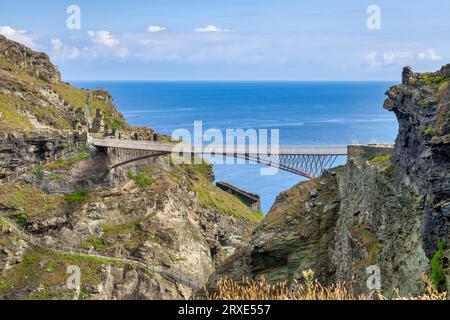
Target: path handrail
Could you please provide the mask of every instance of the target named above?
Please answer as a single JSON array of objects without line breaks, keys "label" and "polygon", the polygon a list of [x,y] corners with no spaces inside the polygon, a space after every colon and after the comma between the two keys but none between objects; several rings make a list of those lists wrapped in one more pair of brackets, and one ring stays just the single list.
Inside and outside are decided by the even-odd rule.
[{"label": "path handrail", "polygon": [[65,157],[67,154],[71,153],[74,149],[82,146],[86,146],[86,143],[82,142],[77,142],[73,145],[71,144],[67,147],[61,151],[57,153],[50,158],[48,158],[44,161],[39,161],[39,164],[34,163],[30,165],[26,165],[17,170],[13,173],[0,180],[0,184],[7,183],[15,181],[20,177],[25,174],[45,164],[53,162]]},{"label": "path handrail", "polygon": [[86,249],[67,247],[57,244],[48,244],[39,239],[36,238],[19,227],[14,223],[10,221],[10,226],[18,233],[34,245],[45,249],[67,254],[76,254],[104,259],[114,260],[126,263],[138,265],[152,272],[160,274],[165,277],[168,278],[176,283],[181,284],[195,290],[198,290],[204,286],[201,283],[177,271],[167,267],[150,265],[140,258],[128,257],[123,258],[117,257],[112,254],[99,254]]}]

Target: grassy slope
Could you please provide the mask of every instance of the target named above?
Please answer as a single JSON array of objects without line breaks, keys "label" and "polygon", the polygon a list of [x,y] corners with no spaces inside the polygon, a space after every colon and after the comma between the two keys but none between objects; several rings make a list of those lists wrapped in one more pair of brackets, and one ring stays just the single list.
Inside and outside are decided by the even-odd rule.
[{"label": "grassy slope", "polygon": [[[107,265],[120,265],[121,263],[107,259],[97,258],[71,254],[63,254],[48,250],[30,246],[24,255],[22,261],[9,270],[5,271],[0,274],[0,294],[5,294],[11,291],[22,290],[34,290],[40,287],[40,290],[28,295],[24,299],[72,299],[74,292],[67,289],[66,284],[67,279],[70,275],[66,273],[68,266],[75,265],[79,267],[81,271],[81,297],[83,297],[87,287],[97,285],[103,280],[102,271]],[[13,250],[14,242],[20,241],[20,236],[16,234],[11,234],[8,227],[9,223],[6,219],[0,217],[0,245],[4,248]]]},{"label": "grassy slope", "polygon": [[61,208],[64,204],[63,198],[61,196],[53,195],[48,195],[26,184],[4,184],[0,186],[0,205],[8,210],[13,214],[21,214],[23,213],[30,218],[44,215],[54,210]]},{"label": "grassy slope", "polygon": [[197,177],[192,182],[193,188],[199,199],[201,206],[206,209],[217,210],[224,214],[229,214],[235,217],[240,218],[253,223],[259,223],[265,216],[260,212],[254,212],[237,197],[230,194],[213,185],[208,179],[209,171],[211,170],[208,164],[203,163],[198,165],[182,166],[183,170],[193,173]]},{"label": "grassy slope", "polygon": [[18,99],[11,98],[4,95],[0,93],[0,111],[1,115],[0,120],[0,131],[12,131],[16,130],[23,131],[31,131],[31,125],[29,120],[18,112],[13,106]]},{"label": "grassy slope", "polygon": [[[53,108],[43,106],[42,101],[43,97],[39,94],[39,89],[51,89],[67,104],[76,109],[82,109],[86,108],[86,99],[87,95],[86,91],[73,87],[68,84],[63,82],[57,83],[50,83],[32,77],[26,73],[17,69],[14,65],[10,63],[3,58],[0,58],[0,79],[13,88],[18,87],[26,88],[26,93],[28,97],[26,101],[17,97],[0,93],[0,111],[2,116],[0,118],[0,131],[14,131],[27,132],[31,130],[31,125],[27,116],[19,112],[17,106],[20,106],[34,115],[41,121],[57,129],[71,129],[71,123],[62,115],[60,111]],[[107,103],[94,97],[91,100],[91,116],[94,117],[97,109],[101,110],[105,116],[105,122],[110,128],[123,129],[127,128],[125,120],[112,103]],[[22,94],[21,89],[16,90]]]}]

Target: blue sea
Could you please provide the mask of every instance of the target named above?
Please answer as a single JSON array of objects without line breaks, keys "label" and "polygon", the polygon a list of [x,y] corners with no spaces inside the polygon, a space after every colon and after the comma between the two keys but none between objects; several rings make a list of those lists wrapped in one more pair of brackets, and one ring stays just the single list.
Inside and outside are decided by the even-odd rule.
[{"label": "blue sea", "polygon": [[[71,83],[80,88],[105,88],[113,95],[116,106],[125,116],[129,124],[139,126],[149,126],[164,134],[171,135],[175,129],[183,128],[193,130],[194,121],[201,120],[205,130],[211,128],[224,129],[280,129],[280,143],[284,145],[345,145],[353,143],[393,143],[396,137],[398,125],[394,115],[383,109],[384,93],[393,83],[387,82],[115,82],[93,81],[87,82],[75,81]],[[224,181],[261,196],[263,211],[268,211],[279,193],[288,189],[304,179],[290,173],[279,171],[275,176],[260,176],[260,165],[246,164],[244,165],[214,165],[216,180]],[[344,163],[346,159],[339,159],[338,164]]]}]

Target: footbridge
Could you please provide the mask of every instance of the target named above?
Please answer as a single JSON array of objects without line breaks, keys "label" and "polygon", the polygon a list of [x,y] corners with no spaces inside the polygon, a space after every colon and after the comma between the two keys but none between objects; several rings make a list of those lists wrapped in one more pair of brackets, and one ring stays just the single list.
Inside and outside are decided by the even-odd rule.
[{"label": "footbridge", "polygon": [[104,149],[111,155],[111,169],[115,168],[138,161],[154,157],[171,154],[175,154],[181,156],[201,156],[206,155],[231,157],[238,158],[257,163],[273,167],[310,179],[321,176],[324,170],[331,168],[339,157],[347,155],[347,146],[281,146],[273,147],[269,146],[265,147],[257,146],[235,146],[231,147],[217,146],[199,146],[180,143],[169,143],[149,141],[121,140],[115,139],[91,139],[91,142],[95,147]]}]

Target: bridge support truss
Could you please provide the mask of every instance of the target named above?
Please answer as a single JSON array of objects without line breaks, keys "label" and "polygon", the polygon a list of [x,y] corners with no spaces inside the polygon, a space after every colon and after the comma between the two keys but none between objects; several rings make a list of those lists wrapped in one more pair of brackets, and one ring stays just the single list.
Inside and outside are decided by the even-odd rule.
[{"label": "bridge support truss", "polygon": [[117,147],[110,147],[106,148],[110,161],[109,165],[110,169],[114,169],[118,167],[123,166],[130,163],[136,162],[147,159],[161,156],[165,155],[170,154],[170,152],[162,151],[155,151],[132,149],[128,149]]},{"label": "bridge support truss", "polygon": [[245,156],[237,155],[235,157],[243,158],[247,160],[281,169],[281,170],[293,173],[309,179],[313,179],[322,175],[325,170],[331,168],[334,164],[339,156],[340,155],[316,155],[280,154],[272,155],[246,155]]}]

